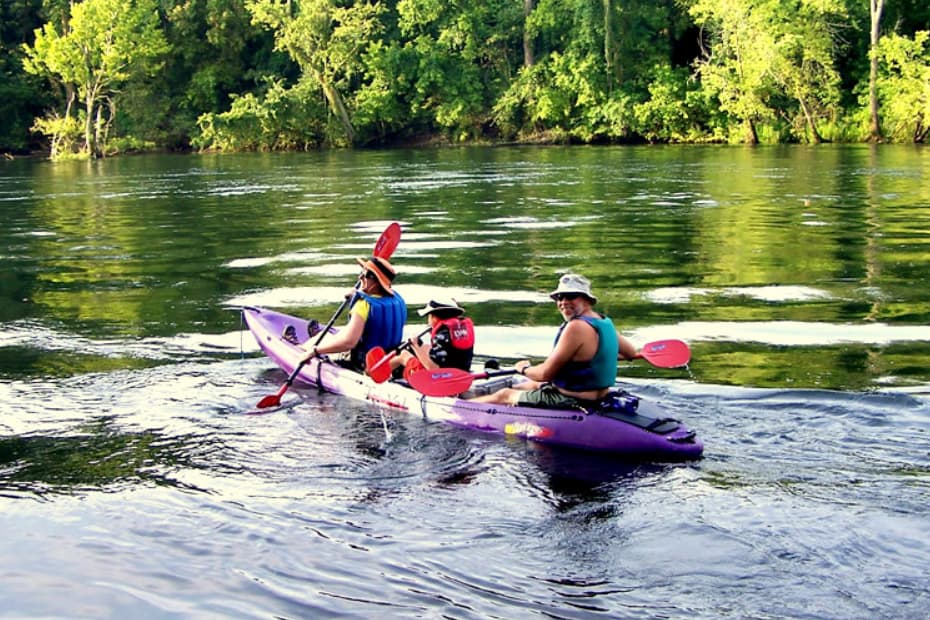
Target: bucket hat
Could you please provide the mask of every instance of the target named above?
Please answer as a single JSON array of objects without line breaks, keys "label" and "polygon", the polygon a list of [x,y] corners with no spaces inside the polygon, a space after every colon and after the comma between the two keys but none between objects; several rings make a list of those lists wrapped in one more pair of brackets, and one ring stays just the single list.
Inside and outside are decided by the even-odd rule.
[{"label": "bucket hat", "polygon": [[588,298],[592,304],[596,304],[598,298],[591,292],[591,285],[589,280],[580,274],[569,273],[561,276],[557,289],[550,293],[551,299],[556,299],[556,296],[562,294],[580,294]]},{"label": "bucket hat", "polygon": [[462,316],[465,312],[465,310],[459,306],[455,301],[450,299],[451,300],[431,300],[422,308],[418,310],[418,313],[421,317],[427,315],[433,312],[442,311],[453,313],[457,316]]}]

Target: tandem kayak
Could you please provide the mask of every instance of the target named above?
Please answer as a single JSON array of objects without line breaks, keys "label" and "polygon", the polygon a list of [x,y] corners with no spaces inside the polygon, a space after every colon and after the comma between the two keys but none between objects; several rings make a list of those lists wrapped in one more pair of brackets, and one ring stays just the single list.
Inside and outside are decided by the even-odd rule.
[{"label": "tandem kayak", "polygon": [[[365,375],[343,367],[324,358],[315,358],[303,366],[295,380],[329,392],[396,410],[469,429],[503,434],[548,444],[615,454],[630,460],[677,461],[696,459],[702,454],[703,445],[693,430],[669,416],[664,407],[655,401],[635,395],[619,387],[608,410],[559,410],[473,402],[461,397],[429,397],[418,392],[402,381],[375,382]],[[292,373],[306,353],[299,346],[281,337],[287,327],[293,326],[299,344],[309,339],[308,328],[310,321],[264,308],[246,307],[241,310],[245,320],[260,347],[271,360],[286,373]],[[487,393],[508,385],[513,376],[475,381],[466,396]]]}]

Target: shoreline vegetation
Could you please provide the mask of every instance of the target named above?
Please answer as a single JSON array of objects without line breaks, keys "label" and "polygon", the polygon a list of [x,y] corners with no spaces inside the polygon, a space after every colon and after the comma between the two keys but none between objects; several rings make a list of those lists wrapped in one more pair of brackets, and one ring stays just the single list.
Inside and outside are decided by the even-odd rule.
[{"label": "shoreline vegetation", "polygon": [[94,158],[141,152],[233,152],[469,145],[705,143],[754,144],[845,142],[926,143],[930,129],[930,4],[917,0],[673,0],[661,2],[602,0],[464,0],[453,4],[432,0],[11,0],[0,5],[0,152],[6,158],[30,154],[53,159]]}]

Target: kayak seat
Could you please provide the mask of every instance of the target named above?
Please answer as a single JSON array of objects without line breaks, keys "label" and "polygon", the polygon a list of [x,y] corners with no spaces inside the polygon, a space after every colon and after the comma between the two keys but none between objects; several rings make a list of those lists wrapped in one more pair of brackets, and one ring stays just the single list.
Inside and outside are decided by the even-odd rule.
[{"label": "kayak seat", "polygon": [[287,325],[284,329],[281,336],[282,339],[292,344],[296,345],[300,344],[297,336],[296,329],[293,325]]}]

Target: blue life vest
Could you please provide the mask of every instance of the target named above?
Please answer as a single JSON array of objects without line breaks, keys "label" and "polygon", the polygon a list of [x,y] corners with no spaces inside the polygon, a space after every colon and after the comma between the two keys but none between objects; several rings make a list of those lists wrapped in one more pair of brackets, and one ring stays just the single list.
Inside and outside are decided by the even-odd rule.
[{"label": "blue life vest", "polygon": [[361,298],[365,299],[369,305],[369,312],[361,338],[352,351],[351,359],[354,365],[359,368],[364,368],[365,355],[374,347],[379,346],[386,350],[390,350],[398,346],[403,338],[403,331],[407,316],[407,307],[402,297],[395,291],[393,296],[377,297],[358,292],[353,305]]},{"label": "blue life vest", "polygon": [[[585,321],[597,331],[598,337],[598,347],[593,359],[583,362],[571,361],[564,365],[558,372],[552,383],[557,386],[566,390],[578,392],[601,389],[611,387],[615,384],[618,365],[617,359],[619,348],[619,342],[616,329],[609,318],[574,317]],[[555,339],[556,344],[568,322],[562,325]]]}]

